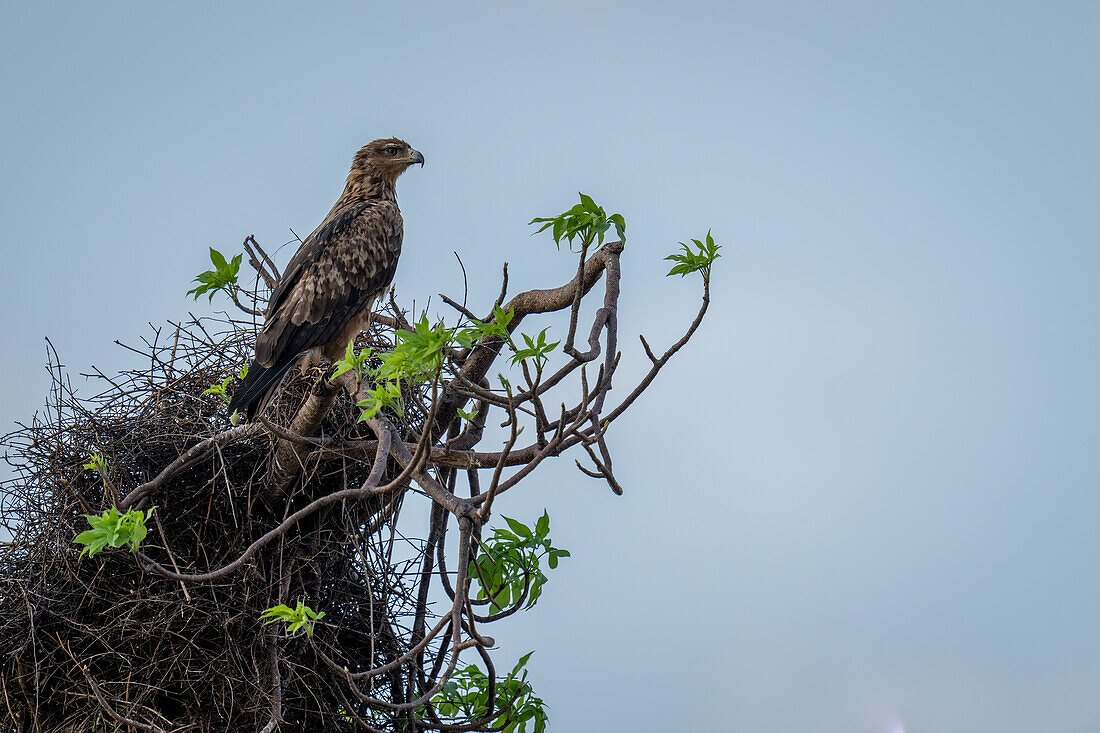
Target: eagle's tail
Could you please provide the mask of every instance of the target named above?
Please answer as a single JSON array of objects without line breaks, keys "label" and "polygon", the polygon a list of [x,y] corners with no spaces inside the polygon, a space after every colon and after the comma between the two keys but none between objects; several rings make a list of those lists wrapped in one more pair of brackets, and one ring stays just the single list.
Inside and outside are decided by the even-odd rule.
[{"label": "eagle's tail", "polygon": [[293,359],[269,368],[262,367],[254,362],[249,368],[244,380],[235,391],[229,405],[229,411],[231,415],[235,411],[241,412],[250,421],[254,419],[257,413],[261,411],[272,397],[296,359]]}]

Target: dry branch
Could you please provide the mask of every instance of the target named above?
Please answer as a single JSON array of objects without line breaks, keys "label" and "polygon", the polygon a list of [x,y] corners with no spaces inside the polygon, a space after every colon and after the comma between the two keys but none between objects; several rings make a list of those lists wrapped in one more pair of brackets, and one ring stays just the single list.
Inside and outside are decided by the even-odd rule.
[{"label": "dry branch", "polygon": [[[51,351],[52,392],[45,410],[3,440],[15,477],[4,483],[0,520],[14,538],[0,547],[0,730],[112,731],[121,727],[169,731],[378,730],[495,730],[500,710],[470,721],[442,717],[434,704],[466,649],[475,649],[489,678],[489,698],[496,705],[497,674],[489,650],[494,642],[477,628],[515,613],[529,599],[530,570],[521,597],[508,608],[479,613],[467,573],[495,504],[543,462],[579,444],[593,467],[578,466],[619,493],[605,432],[696,330],[709,304],[709,287],[690,330],[659,358],[642,342],[652,369],[616,408],[602,414],[616,368],[621,242],[611,242],[578,260],[577,276],[559,287],[518,293],[503,307],[514,311],[508,332],[536,314],[568,313],[569,350],[551,370],[521,364],[522,381],[495,390],[488,379],[508,345],[499,336],[451,354],[433,380],[404,387],[404,411],[385,410],[362,422],[356,404],[366,387],[350,371],[333,380],[319,370],[291,375],[260,421],[234,427],[219,396],[206,393],[246,362],[277,268],[252,236],[244,247],[256,275],[256,290],[239,287],[232,295],[245,320],[228,316],[172,324],[171,340],[155,332],[137,348],[147,366],[110,377],[96,374],[102,393],[78,398]],[[87,525],[81,515],[107,509],[117,487],[120,509],[157,506],[150,534],[136,555],[115,549],[82,560],[72,538]],[[277,638],[259,620],[263,609],[299,598],[326,614],[311,638]],[[392,297],[356,346],[388,351],[409,320]],[[589,328],[586,351],[573,348],[582,299],[603,279],[603,302]],[[409,500],[432,502],[431,521],[419,538],[404,536],[400,508]],[[446,532],[452,519],[459,525],[456,556],[447,558]],[[84,469],[90,450],[103,455],[102,471]],[[461,317],[474,318],[466,302],[444,299]],[[478,417],[463,421],[458,411],[476,402]],[[507,267],[496,306],[506,300]]]}]

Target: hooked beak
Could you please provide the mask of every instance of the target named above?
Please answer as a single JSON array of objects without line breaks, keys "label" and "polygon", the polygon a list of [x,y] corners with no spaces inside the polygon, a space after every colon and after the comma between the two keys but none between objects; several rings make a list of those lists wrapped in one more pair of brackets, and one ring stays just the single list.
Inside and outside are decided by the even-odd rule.
[{"label": "hooked beak", "polygon": [[425,159],[422,153],[414,149],[410,149],[408,157],[404,161],[410,165],[418,163],[423,167]]}]

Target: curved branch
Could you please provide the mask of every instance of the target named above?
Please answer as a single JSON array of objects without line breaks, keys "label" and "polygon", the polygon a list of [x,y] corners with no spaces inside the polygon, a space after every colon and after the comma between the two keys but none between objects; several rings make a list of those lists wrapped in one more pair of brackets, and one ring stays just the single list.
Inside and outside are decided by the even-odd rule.
[{"label": "curved branch", "polygon": [[[335,492],[314,500],[289,516],[278,525],[253,542],[241,555],[231,562],[215,570],[200,574],[177,573],[169,570],[139,551],[137,555],[147,564],[148,568],[168,578],[183,581],[202,581],[213,580],[226,576],[239,568],[268,543],[284,535],[301,520],[322,508],[342,501],[372,497],[398,486],[405,478],[404,472],[398,478],[382,487],[369,486],[367,481],[360,489],[348,489]],[[385,455],[379,451],[376,455],[376,464],[371,475],[377,474],[380,479],[382,471],[377,470],[378,464],[385,465]],[[382,439],[378,441],[380,448],[385,446],[388,441]]]},{"label": "curved branch", "polygon": [[[525,316],[538,313],[554,312],[571,306],[578,293],[582,296],[592,288],[601,276],[609,259],[618,256],[623,250],[623,242],[609,242],[585,260],[576,277],[567,284],[551,289],[534,289],[516,295],[508,303],[504,310],[513,309],[514,315],[508,326],[509,333],[514,331]],[[491,339],[470,354],[461,371],[467,382],[478,383],[484,377],[499,354],[503,343],[501,339]],[[441,437],[457,416],[457,412],[466,402],[466,398],[459,395],[449,383],[441,398],[442,405],[432,429],[434,438]]]},{"label": "curved branch", "polygon": [[139,486],[127,494],[122,500],[118,508],[121,511],[125,511],[139,501],[160,488],[169,479],[181,471],[185,470],[201,459],[206,452],[212,449],[226,444],[243,437],[248,437],[260,432],[260,425],[251,423],[232,428],[202,441],[189,449],[161,471],[154,479]]},{"label": "curved branch", "polygon": [[[701,323],[708,309],[710,301],[710,295],[709,280],[704,279],[704,294],[699,311],[685,334],[666,351],[660,358],[655,361],[646,375],[635,388],[604,420],[605,424],[610,423],[622,414],[652,382],[658,373],[674,354],[688,342]],[[649,350],[646,343],[647,353]]]}]

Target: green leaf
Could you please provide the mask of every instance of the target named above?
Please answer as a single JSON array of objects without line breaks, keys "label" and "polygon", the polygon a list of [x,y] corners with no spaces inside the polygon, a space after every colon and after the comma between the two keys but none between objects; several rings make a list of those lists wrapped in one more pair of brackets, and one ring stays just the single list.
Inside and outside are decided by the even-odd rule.
[{"label": "green leaf", "polygon": [[385,408],[390,409],[399,415],[403,414],[402,399],[400,385],[395,381],[389,380],[376,383],[374,387],[367,391],[365,398],[356,404],[363,409],[357,422],[361,422],[372,418]]},{"label": "green leaf", "polygon": [[355,349],[355,340],[353,337],[346,346],[344,359],[339,360],[334,363],[334,371],[329,381],[333,381],[341,375],[350,371],[354,372],[357,384],[361,384],[370,371],[369,363],[374,354],[372,349],[368,347],[357,353]]},{"label": "green leaf", "polygon": [[693,272],[700,272],[704,280],[709,282],[712,263],[721,256],[718,251],[722,246],[715,244],[710,231],[708,230],[705,243],[697,239],[690,240],[697,246],[694,250],[687,244],[681,242],[682,252],[669,255],[663,259],[677,263],[669,271],[668,276],[679,274],[683,276]]},{"label": "green leaf", "polygon": [[564,219],[558,219],[553,222],[553,235],[554,241],[560,245],[560,241],[567,227],[567,220],[563,218]]},{"label": "green leaf", "polygon": [[619,240],[625,243],[626,239],[626,225],[624,217],[620,214],[612,214],[607,220],[615,225],[617,234]]},{"label": "green leaf", "polygon": [[382,363],[376,372],[383,378],[414,382],[423,381],[441,367],[445,350],[451,344],[455,334],[454,330],[446,328],[443,323],[429,325],[426,314],[415,325],[413,331],[400,330],[395,333],[398,342],[389,353],[382,355]]},{"label": "green leaf", "polygon": [[533,219],[530,223],[544,223],[536,233],[543,231],[552,224],[552,232],[555,243],[560,248],[561,241],[565,239],[571,244],[579,237],[582,251],[595,242],[599,247],[604,241],[606,233],[613,223],[622,238],[625,233],[625,220],[621,214],[613,214],[609,217],[603,209],[589,195],[578,192],[580,202],[556,217],[541,217]]},{"label": "green leaf", "polygon": [[107,538],[106,533],[94,529],[84,531],[77,536],[74,541],[79,544],[87,545],[80,554],[88,553],[91,557],[104,548],[107,543]]},{"label": "green leaf", "polygon": [[499,306],[495,306],[493,313],[494,322],[505,328],[510,324],[514,317],[515,313],[514,307],[509,307],[506,311]]},{"label": "green leaf", "polygon": [[228,263],[223,254],[213,248],[209,248],[210,258],[215,269],[203,272],[196,276],[193,281],[200,284],[186,293],[193,296],[196,300],[200,295],[208,294],[211,301],[215,292],[224,291],[231,297],[236,294],[238,272],[242,259],[241,253],[235,256]]},{"label": "green leaf", "polygon": [[526,654],[520,658],[514,667],[509,677],[515,677],[525,666],[527,662],[533,654],[534,650]]},{"label": "green leaf", "polygon": [[511,358],[511,363],[514,365],[527,359],[533,359],[537,370],[541,371],[548,360],[548,355],[561,342],[557,341],[550,343],[546,343],[546,329],[542,329],[536,340],[527,334],[520,335],[528,347],[524,349],[516,349]]},{"label": "green leaf", "polygon": [[[530,653],[522,658],[508,675],[497,679],[495,696],[491,706],[500,712],[492,718],[491,727],[507,732],[524,730],[526,722],[534,720],[537,728],[540,720],[544,730],[548,717],[543,700],[535,695],[527,676],[525,666],[530,657]],[[431,701],[440,714],[450,718],[477,718],[485,715],[489,709],[488,688],[488,676],[475,665],[470,665],[457,671]]]},{"label": "green leaf", "polygon": [[524,608],[531,608],[540,597],[547,578],[540,568],[541,560],[546,558],[551,568],[556,568],[560,558],[568,556],[568,551],[554,547],[549,537],[550,516],[545,510],[535,523],[535,530],[515,519],[502,517],[509,528],[492,528],[492,535],[483,540],[480,553],[470,562],[468,573],[477,588],[471,590],[477,600],[491,600],[491,611],[496,612],[519,602],[524,596],[525,584],[529,583]]},{"label": "green leaf", "polygon": [[524,524],[516,520],[507,517],[503,517],[508,525],[512,530],[514,532],[522,537],[532,537],[532,530]]},{"label": "green leaf", "polygon": [[[231,400],[228,393],[228,385],[234,378],[232,375],[225,378],[221,383],[212,385],[201,393],[218,395],[227,405]],[[247,366],[244,370],[247,371]]]},{"label": "green leaf", "polygon": [[287,635],[293,635],[299,630],[304,631],[307,637],[312,637],[316,621],[324,617],[326,612],[317,612],[305,604],[303,600],[298,599],[296,607],[292,608],[284,604],[280,604],[267,609],[260,614],[260,619],[265,625],[278,622],[287,624]]},{"label": "green leaf", "polygon": [[229,266],[224,257],[220,252],[211,247],[209,251],[211,260],[219,272],[228,269]]},{"label": "green leaf", "polygon": [[90,454],[90,460],[82,466],[85,470],[90,470],[98,472],[105,470],[105,463],[102,455],[97,452]]},{"label": "green leaf", "polygon": [[75,543],[85,545],[80,554],[81,558],[86,553],[91,557],[108,546],[116,548],[129,545],[131,552],[136,552],[147,535],[146,521],[151,517],[155,507],[145,511],[132,509],[122,514],[113,506],[100,515],[84,515],[91,528],[81,533],[74,539]]}]

